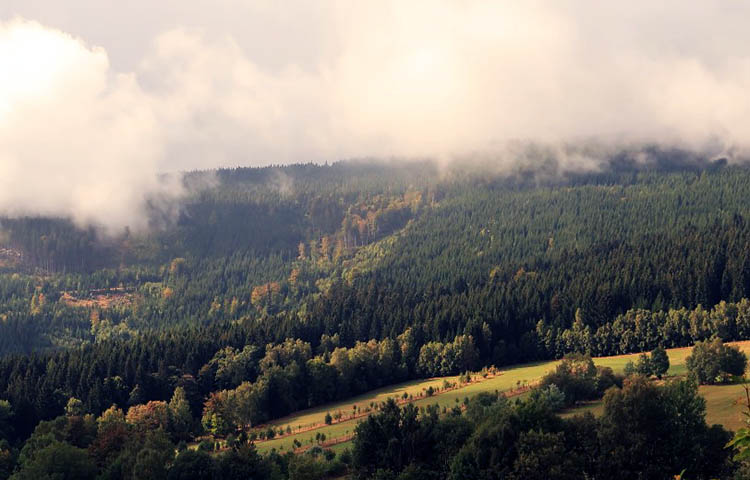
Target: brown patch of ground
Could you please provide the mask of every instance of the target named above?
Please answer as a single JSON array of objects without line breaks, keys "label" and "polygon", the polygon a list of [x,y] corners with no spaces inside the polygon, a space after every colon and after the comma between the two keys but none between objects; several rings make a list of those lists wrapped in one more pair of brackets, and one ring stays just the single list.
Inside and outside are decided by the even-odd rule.
[{"label": "brown patch of ground", "polygon": [[81,298],[76,297],[68,292],[63,292],[59,300],[69,306],[75,307],[92,308],[100,308],[104,309],[115,306],[130,305],[133,301],[134,296],[131,289],[121,287],[116,288],[93,290],[88,293],[88,296]]}]

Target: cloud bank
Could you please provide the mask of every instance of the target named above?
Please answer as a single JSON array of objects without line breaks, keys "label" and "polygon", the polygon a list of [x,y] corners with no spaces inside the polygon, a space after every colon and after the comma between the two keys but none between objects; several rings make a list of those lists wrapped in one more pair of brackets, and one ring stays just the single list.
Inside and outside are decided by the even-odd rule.
[{"label": "cloud bank", "polygon": [[[462,2],[442,1],[302,2],[298,5],[275,2],[198,1],[176,17],[157,7],[144,27],[123,13],[123,21],[109,25],[119,34],[136,36],[130,50],[92,28],[98,22],[61,20],[52,4],[29,0],[29,6],[5,13],[32,15],[49,10],[48,26],[19,16],[0,24],[0,213],[68,215],[80,224],[95,223],[111,229],[144,227],[142,209],[148,196],[180,196],[180,185],[158,180],[158,172],[241,165],[260,165],[372,156],[464,158],[471,152],[505,151],[497,157],[501,167],[512,167],[514,159],[505,146],[520,141],[554,145],[593,141],[606,145],[657,143],[722,153],[747,151],[750,141],[750,32],[743,24],[750,8],[739,2],[577,2]],[[597,168],[597,159],[579,155],[563,155],[571,169]],[[98,46],[85,36],[111,43]],[[132,8],[145,7],[143,0],[134,0]]]},{"label": "cloud bank", "polygon": [[30,22],[16,20],[0,26],[0,106],[0,212],[13,215],[29,214],[70,216],[79,224],[95,223],[109,229],[131,224],[135,229],[144,226],[145,219],[139,212],[147,195],[164,187],[157,179],[160,159],[163,155],[163,143],[156,115],[133,74],[116,74],[110,71],[106,52],[99,48],[93,48],[68,35]]}]

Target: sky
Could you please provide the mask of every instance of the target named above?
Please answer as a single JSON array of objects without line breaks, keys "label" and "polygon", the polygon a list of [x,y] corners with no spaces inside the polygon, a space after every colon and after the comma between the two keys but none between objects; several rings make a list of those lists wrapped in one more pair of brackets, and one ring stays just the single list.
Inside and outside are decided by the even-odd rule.
[{"label": "sky", "polygon": [[[143,225],[142,208],[147,197],[181,196],[180,182],[157,174],[220,167],[333,161],[355,157],[432,157],[446,161],[478,152],[495,154],[499,168],[511,168],[516,160],[506,146],[515,142],[537,142],[553,147],[587,141],[611,147],[650,142],[742,156],[750,141],[750,4],[731,1],[589,2],[570,0],[508,2],[456,1],[169,0],[5,0],[0,3],[0,214],[69,215],[79,224],[96,224],[111,228]],[[562,159],[571,168],[597,168],[598,159],[569,154]]]}]

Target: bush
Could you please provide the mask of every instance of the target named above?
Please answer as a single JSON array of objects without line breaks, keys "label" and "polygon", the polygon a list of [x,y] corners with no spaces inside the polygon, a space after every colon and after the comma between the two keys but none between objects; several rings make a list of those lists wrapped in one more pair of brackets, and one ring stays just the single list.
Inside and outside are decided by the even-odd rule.
[{"label": "bush", "polygon": [[551,384],[543,388],[537,388],[532,391],[531,398],[535,399],[548,407],[552,411],[558,411],[564,408],[566,404],[565,396],[561,390],[555,384]]},{"label": "bush", "polygon": [[580,401],[591,400],[599,397],[610,387],[621,383],[620,379],[616,376],[610,367],[596,367],[589,355],[573,354],[565,357],[555,371],[544,376],[541,382],[542,389],[548,388],[554,384],[565,397],[565,406],[570,406]]}]

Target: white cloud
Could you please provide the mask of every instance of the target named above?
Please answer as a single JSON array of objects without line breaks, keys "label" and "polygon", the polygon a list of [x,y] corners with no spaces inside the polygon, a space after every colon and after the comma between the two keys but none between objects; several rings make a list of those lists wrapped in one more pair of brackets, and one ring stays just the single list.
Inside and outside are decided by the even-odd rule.
[{"label": "white cloud", "polygon": [[[144,196],[161,189],[155,173],[195,168],[331,160],[356,156],[457,156],[474,151],[492,151],[518,139],[554,144],[594,139],[604,143],[658,142],[700,148],[711,141],[733,151],[747,151],[750,141],[750,32],[744,26],[750,7],[735,2],[633,2],[622,4],[563,1],[498,2],[446,1],[299,2],[294,8],[283,2],[197,1],[181,11],[159,6],[145,22],[137,23],[151,2],[112,3],[103,23],[68,15],[61,4],[30,0],[13,12],[37,15],[76,34],[103,40],[102,48],[60,30],[23,20],[0,23],[0,211],[71,215],[80,223],[95,222],[112,227],[138,224]],[[585,155],[560,155],[575,168],[596,168],[597,160]],[[515,161],[507,152],[498,159],[504,166]]]},{"label": "white cloud", "polygon": [[9,214],[34,214],[71,216],[79,224],[94,223],[110,229],[129,224],[135,228],[143,226],[142,208],[144,196],[161,188],[156,177],[163,143],[153,110],[132,74],[115,74],[110,71],[106,52],[100,48],[91,48],[78,39],[30,21],[14,20],[0,26],[0,121],[0,209]]}]

